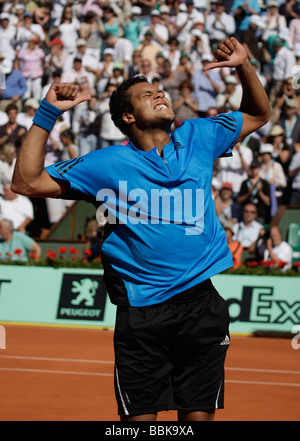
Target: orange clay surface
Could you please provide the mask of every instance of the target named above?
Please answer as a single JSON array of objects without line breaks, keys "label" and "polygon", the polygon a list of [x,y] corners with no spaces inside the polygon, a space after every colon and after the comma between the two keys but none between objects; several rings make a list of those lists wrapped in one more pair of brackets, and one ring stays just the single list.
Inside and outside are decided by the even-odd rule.
[{"label": "orange clay surface", "polygon": [[[6,349],[0,349],[0,421],[119,421],[115,403],[113,381],[113,331],[107,330],[5,325],[6,335]],[[292,349],[291,339],[267,338],[258,338],[232,335],[227,358],[225,381],[225,409],[216,411],[215,421],[296,421],[300,419],[300,349]],[[158,421],[176,421],[176,412],[159,412]]]}]

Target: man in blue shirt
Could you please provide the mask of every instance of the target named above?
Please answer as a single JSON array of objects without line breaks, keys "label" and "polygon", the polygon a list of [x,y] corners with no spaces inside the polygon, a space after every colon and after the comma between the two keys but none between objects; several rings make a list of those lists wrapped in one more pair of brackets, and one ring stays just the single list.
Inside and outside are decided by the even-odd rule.
[{"label": "man in blue shirt", "polygon": [[115,390],[121,420],[155,420],[159,410],[177,409],[179,420],[213,420],[216,408],[223,408],[225,355],[229,344],[228,315],[226,304],[211,284],[210,277],[232,266],[232,260],[224,232],[217,218],[211,194],[211,186],[213,163],[217,157],[228,154],[234,144],[266,123],[270,115],[269,102],[243,47],[233,37],[221,44],[215,53],[216,61],[209,64],[206,68],[226,67],[236,68],[243,88],[243,97],[240,111],[211,118],[186,121],[175,132],[170,131],[174,118],[174,113],[163,92],[139,76],[130,79],[121,85],[111,97],[110,108],[114,124],[131,139],[127,146],[114,146],[44,169],[44,148],[49,132],[57,117],[89,97],[77,97],[77,87],[67,84],[53,85],[42,103],[18,156],[13,181],[13,190],[27,195],[84,199],[99,206],[97,211],[107,222],[102,252],[105,280],[111,300],[118,305],[114,339],[115,355]]}]

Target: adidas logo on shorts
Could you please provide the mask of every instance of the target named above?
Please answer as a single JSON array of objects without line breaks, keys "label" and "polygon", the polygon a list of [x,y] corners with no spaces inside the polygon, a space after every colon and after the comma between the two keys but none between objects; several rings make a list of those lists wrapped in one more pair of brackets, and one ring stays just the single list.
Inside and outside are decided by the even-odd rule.
[{"label": "adidas logo on shorts", "polygon": [[220,344],[221,345],[228,345],[230,344],[230,340],[228,335],[226,335],[224,339]]}]

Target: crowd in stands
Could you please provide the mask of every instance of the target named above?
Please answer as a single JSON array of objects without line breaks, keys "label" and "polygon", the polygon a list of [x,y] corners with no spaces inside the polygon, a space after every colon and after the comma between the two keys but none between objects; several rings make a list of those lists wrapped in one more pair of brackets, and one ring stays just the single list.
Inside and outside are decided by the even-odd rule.
[{"label": "crowd in stands", "polygon": [[[31,0],[20,2],[0,2],[0,218],[7,221],[3,227],[24,233],[29,237],[42,238],[52,225],[59,220],[71,202],[49,199],[43,200],[15,195],[9,189],[15,161],[21,144],[39,105],[53,82],[72,82],[78,85],[80,94],[89,94],[91,98],[60,117],[50,134],[46,149],[45,165],[86,154],[93,150],[127,142],[126,137],[113,125],[109,111],[109,100],[112,93],[124,79],[141,74],[164,91],[175,111],[174,130],[186,119],[209,117],[239,109],[242,93],[237,71],[224,68],[204,71],[203,66],[212,60],[214,48],[227,37],[234,36],[243,44],[260,80],[268,94],[272,111],[270,121],[261,129],[234,146],[232,158],[219,158],[215,163],[212,190],[218,216],[227,232],[228,242],[235,256],[241,256],[241,250],[250,249],[257,254],[264,241],[267,228],[280,205],[300,206],[300,1],[246,0],[54,0]],[[274,230],[269,241],[278,242],[278,232]],[[264,250],[272,254],[270,246],[265,243]]]}]

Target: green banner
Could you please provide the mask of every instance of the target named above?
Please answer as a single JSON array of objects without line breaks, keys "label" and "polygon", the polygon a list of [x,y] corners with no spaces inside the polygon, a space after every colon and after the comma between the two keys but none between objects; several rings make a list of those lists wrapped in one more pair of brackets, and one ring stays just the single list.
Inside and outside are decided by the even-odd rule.
[{"label": "green banner", "polygon": [[[0,270],[0,323],[22,323],[54,325],[113,327],[115,322],[115,307],[108,298],[103,280],[103,270],[62,268],[56,269],[47,267],[11,266],[1,265]],[[261,331],[292,332],[293,327],[300,324],[300,313],[299,278],[287,277],[224,275],[217,275],[212,280],[215,287],[228,304],[230,319],[230,332],[235,333],[250,333]]]}]

